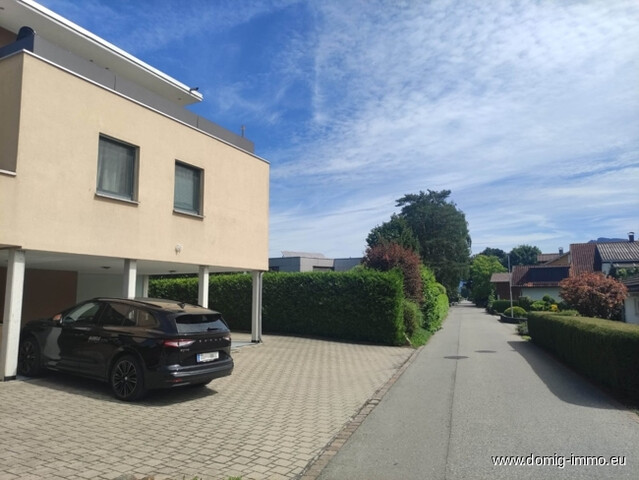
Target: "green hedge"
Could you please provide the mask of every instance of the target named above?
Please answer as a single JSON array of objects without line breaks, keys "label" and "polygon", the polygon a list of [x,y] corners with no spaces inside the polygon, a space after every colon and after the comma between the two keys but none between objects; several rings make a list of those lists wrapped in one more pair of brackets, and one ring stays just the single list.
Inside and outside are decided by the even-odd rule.
[{"label": "green hedge", "polygon": [[[263,332],[268,333],[289,333],[398,345],[404,343],[403,292],[402,276],[396,273],[360,270],[352,272],[284,273],[264,273],[263,290]],[[247,274],[210,276],[209,305],[222,313],[232,330],[247,331],[251,330],[251,306],[252,278]],[[155,279],[150,282],[150,295],[197,303],[197,278],[187,279]]]},{"label": "green hedge", "polygon": [[[511,303],[509,299],[502,299],[498,300],[494,300],[490,303],[486,309],[489,313],[494,314],[500,314],[504,313],[506,309],[510,308]],[[526,311],[528,311],[532,302],[528,302],[526,297],[522,297],[519,299],[513,299],[512,303],[513,307],[520,307]]]},{"label": "green hedge", "polygon": [[421,271],[423,286],[423,302],[421,308],[423,319],[423,327],[427,330],[434,332],[438,330],[441,326],[448,313],[449,307],[449,299],[446,293],[445,287],[436,281],[435,277],[431,270],[423,267]]},{"label": "green hedge", "polygon": [[[487,309],[490,313],[497,314],[502,314],[508,308],[510,308],[511,304],[510,300],[495,300],[491,303],[490,303]],[[518,306],[517,302],[513,300],[513,306]]]},{"label": "green hedge", "polygon": [[634,401],[639,402],[639,326],[608,320],[552,314],[539,312],[528,312],[528,329],[533,341],[552,352],[572,367],[599,383]]}]

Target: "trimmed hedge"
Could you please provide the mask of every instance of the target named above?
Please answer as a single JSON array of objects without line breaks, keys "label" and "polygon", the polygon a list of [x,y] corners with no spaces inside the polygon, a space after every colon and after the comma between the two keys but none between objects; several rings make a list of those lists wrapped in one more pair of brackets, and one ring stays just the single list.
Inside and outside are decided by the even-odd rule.
[{"label": "trimmed hedge", "polygon": [[[367,270],[358,270],[353,272],[265,273],[263,281],[263,332],[312,335],[348,340],[365,341],[395,345],[404,344],[403,282],[401,275],[395,272],[382,272]],[[251,327],[252,278],[249,274],[211,275],[209,291],[210,307],[222,312],[232,330],[249,331]],[[150,296],[176,299],[197,304],[197,278],[183,279],[155,279],[150,282]]]},{"label": "trimmed hedge", "polygon": [[554,313],[528,312],[528,325],[529,333],[535,343],[547,349],[569,365],[597,382],[634,401],[639,403],[639,326],[608,320],[552,314]]}]

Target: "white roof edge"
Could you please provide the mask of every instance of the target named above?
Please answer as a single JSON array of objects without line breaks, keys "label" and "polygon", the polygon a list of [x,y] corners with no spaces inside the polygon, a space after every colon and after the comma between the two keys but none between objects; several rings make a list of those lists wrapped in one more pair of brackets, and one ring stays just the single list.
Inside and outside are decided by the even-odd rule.
[{"label": "white roof edge", "polygon": [[200,101],[204,98],[201,93],[190,89],[190,87],[155,68],[98,36],[32,0],[16,0],[16,1],[48,18],[52,21],[72,32],[82,37],[117,56],[122,58],[141,69],[183,91],[195,101]]}]

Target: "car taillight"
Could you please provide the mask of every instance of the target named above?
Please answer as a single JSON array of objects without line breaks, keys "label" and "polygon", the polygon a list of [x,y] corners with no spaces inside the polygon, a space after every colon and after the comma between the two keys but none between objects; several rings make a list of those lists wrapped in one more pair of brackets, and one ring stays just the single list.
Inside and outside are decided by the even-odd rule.
[{"label": "car taillight", "polygon": [[195,340],[189,339],[176,339],[174,340],[164,340],[164,343],[163,341],[164,346],[169,347],[182,348],[190,346],[195,342]]}]

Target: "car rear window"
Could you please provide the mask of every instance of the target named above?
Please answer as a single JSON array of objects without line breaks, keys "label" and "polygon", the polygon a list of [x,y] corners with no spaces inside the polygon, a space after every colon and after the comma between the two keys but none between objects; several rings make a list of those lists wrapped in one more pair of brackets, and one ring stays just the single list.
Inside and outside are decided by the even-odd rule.
[{"label": "car rear window", "polygon": [[149,312],[126,304],[112,303],[108,303],[102,318],[103,325],[150,328],[154,328],[158,326],[157,319]]},{"label": "car rear window", "polygon": [[202,333],[228,330],[228,328],[224,322],[221,314],[217,313],[218,314],[188,314],[177,316],[175,320],[178,333]]}]

